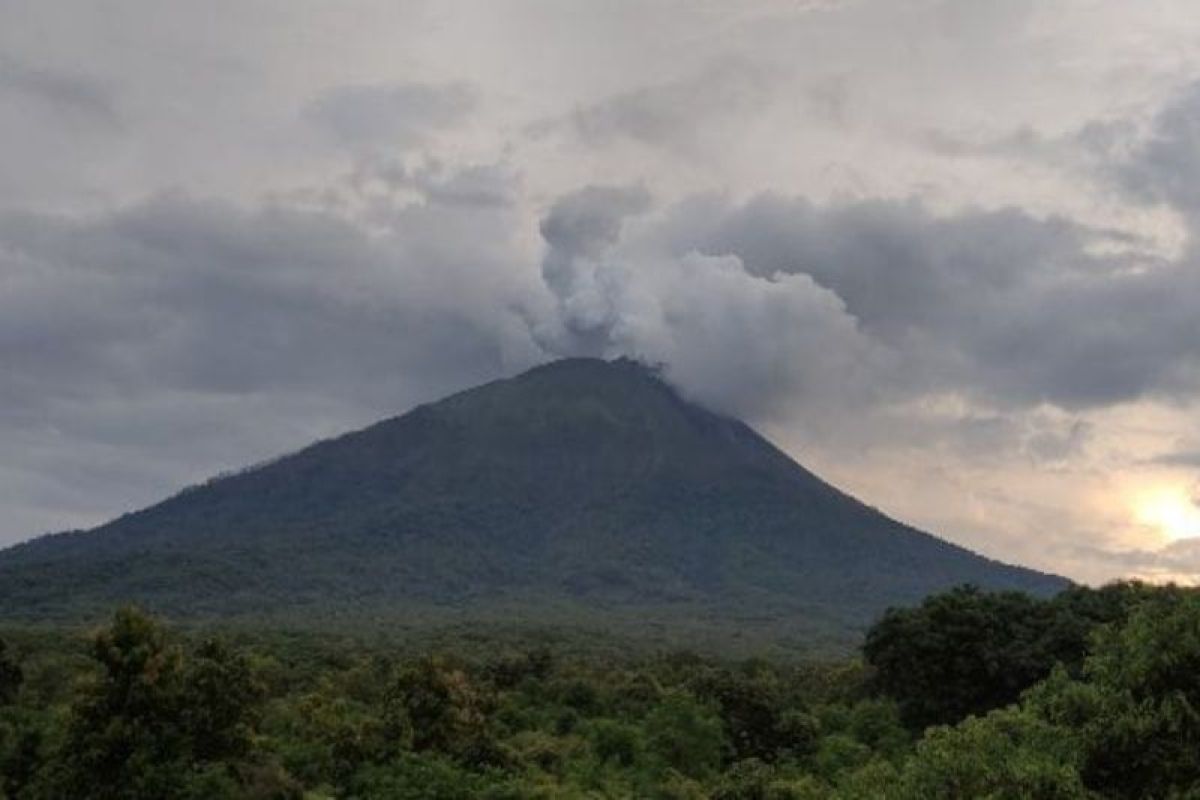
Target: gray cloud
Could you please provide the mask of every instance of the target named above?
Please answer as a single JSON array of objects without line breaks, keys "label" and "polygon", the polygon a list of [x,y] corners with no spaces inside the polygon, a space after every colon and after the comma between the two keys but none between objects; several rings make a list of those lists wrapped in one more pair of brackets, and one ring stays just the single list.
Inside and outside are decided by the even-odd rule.
[{"label": "gray cloud", "polygon": [[[0,437],[26,454],[10,470],[0,498],[27,510],[10,524],[26,524],[53,516],[36,508],[59,508],[60,519],[96,519],[154,499],[154,493],[205,477],[209,472],[259,460],[354,424],[363,424],[472,383],[532,365],[541,359],[518,309],[529,294],[496,233],[512,227],[506,211],[420,204],[392,211],[390,234],[372,233],[330,215],[277,207],[248,212],[221,203],[166,196],[118,212],[82,220],[29,214],[0,216],[0,266],[7,284],[0,303]],[[122,490],[114,459],[134,471]],[[466,231],[486,237],[479,244]]]},{"label": "gray cloud", "polygon": [[460,169],[452,170],[439,163],[428,163],[409,173],[407,183],[419,192],[430,202],[453,205],[484,206],[508,206],[516,202],[515,177],[502,167],[495,165],[473,165]]},{"label": "gray cloud", "polygon": [[[114,89],[101,80],[56,66],[46,66],[7,55],[0,49],[0,137],[4,152],[0,153],[0,210],[45,206],[47,199],[65,194],[73,202],[84,202],[110,188],[94,180],[100,164],[117,152],[128,133],[128,123]],[[5,44],[0,31],[0,48]]]},{"label": "gray cloud", "polygon": [[1077,557],[1107,565],[1110,570],[1145,580],[1179,582],[1189,585],[1200,570],[1200,539],[1185,539],[1169,543],[1159,549],[1109,549],[1084,546],[1075,548]]},{"label": "gray cloud", "polygon": [[1079,455],[1094,435],[1095,429],[1093,425],[1081,419],[1074,419],[1068,425],[1055,428],[1045,428],[1034,431],[1024,442],[1026,452],[1038,462],[1063,462],[1075,456]]},{"label": "gray cloud", "polygon": [[422,142],[430,133],[461,123],[475,108],[478,101],[476,91],[465,84],[432,85],[417,83],[394,85],[374,85],[342,86],[325,91],[308,103],[303,112],[303,116],[347,145],[356,146],[384,145],[397,148],[410,146]]},{"label": "gray cloud", "polygon": [[[772,89],[774,77],[763,69],[741,59],[713,64],[693,75],[673,81],[618,94],[602,101],[576,110],[570,119],[576,133],[593,145],[603,145],[622,139],[628,139],[650,146],[695,155],[703,141],[713,138],[714,131],[724,123],[755,114],[776,99]],[[839,102],[828,91],[814,100],[826,105]]]},{"label": "gray cloud", "polygon": [[806,200],[764,196],[739,206],[699,201],[678,207],[663,229],[672,250],[737,256],[754,275],[805,274],[837,295],[866,332],[907,359],[915,389],[943,388],[969,393],[991,402],[1027,405],[1048,402],[1071,408],[1104,405],[1149,396],[1182,396],[1194,389],[1200,364],[1200,283],[1188,263],[1165,263],[1150,257],[1096,255],[1091,247],[1108,235],[1062,219],[1039,219],[1016,209],[935,216],[919,202],[872,201],[819,207]]},{"label": "gray cloud", "polygon": [[[472,245],[456,243],[459,227],[469,222],[425,205],[397,211],[392,221],[399,234],[371,238],[350,223],[324,215],[272,207],[249,215],[219,203],[165,197],[88,223],[34,216],[9,216],[0,221],[0,236],[14,290],[5,294],[0,334],[4,363],[19,377],[61,380],[64,389],[82,377],[130,388],[141,382],[164,388],[234,393],[303,386],[311,390],[376,373],[385,385],[405,372],[405,365],[420,366],[420,375],[494,370],[499,346],[488,288],[504,292],[505,272],[487,272],[503,254],[484,259]],[[481,285],[479,292],[446,293],[447,283],[464,278]],[[39,379],[36,403],[50,388]],[[495,313],[504,315],[502,293]],[[433,355],[448,350],[454,359]]]},{"label": "gray cloud", "polygon": [[1195,467],[1200,468],[1200,448],[1195,449],[1177,450],[1158,455],[1151,459],[1151,463],[1172,466]]},{"label": "gray cloud", "polygon": [[291,199],[315,199],[316,203],[335,206],[349,202],[374,205],[376,214],[390,206],[406,207],[416,201],[431,207],[461,207],[465,212],[512,209],[519,200],[520,175],[501,163],[452,165],[431,157],[415,162],[401,158],[377,156],[360,157],[337,187],[326,186],[315,193],[303,192]]},{"label": "gray cloud", "polygon": [[1130,158],[1116,168],[1117,177],[1125,189],[1143,200],[1169,204],[1190,215],[1200,212],[1200,81],[1183,89],[1153,120],[1149,136],[1138,145]]},{"label": "gray cloud", "polygon": [[1082,179],[1096,182],[1101,190],[1115,189],[1139,203],[1164,205],[1176,209],[1194,226],[1200,207],[1200,82],[1193,82],[1174,90],[1167,103],[1143,124],[1141,119],[1118,115],[1089,121],[1078,128],[1049,136],[1026,124],[1002,136],[976,140],[936,130],[927,131],[920,136],[923,144],[940,155],[997,157],[1070,171]]},{"label": "gray cloud", "polygon": [[[554,261],[585,257],[594,257],[618,241],[624,220],[649,209],[650,196],[643,187],[588,186],[557,200],[541,222],[540,231],[550,250],[549,258]],[[553,276],[548,278],[553,284]]]},{"label": "gray cloud", "polygon": [[1090,121],[1078,128],[1061,134],[1047,135],[1027,124],[1002,135],[981,140],[976,140],[938,130],[929,130],[919,137],[923,144],[939,155],[952,156],[984,156],[1040,163],[1052,169],[1062,170],[1066,169],[1083,174],[1109,171],[1115,168],[1121,171],[1128,158],[1129,151],[1137,141],[1138,127],[1134,120],[1120,117]]},{"label": "gray cloud", "polygon": [[109,90],[98,82],[87,77],[49,69],[35,67],[0,53],[0,95],[18,96],[32,102],[44,112],[56,117],[60,123],[92,125],[115,127],[121,122],[115,102]]}]

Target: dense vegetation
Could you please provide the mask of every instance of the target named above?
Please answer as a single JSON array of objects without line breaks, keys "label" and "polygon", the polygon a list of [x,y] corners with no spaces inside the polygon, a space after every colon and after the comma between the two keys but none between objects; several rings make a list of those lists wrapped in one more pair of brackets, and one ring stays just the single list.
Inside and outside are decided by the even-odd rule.
[{"label": "dense vegetation", "polygon": [[918,607],[891,611],[871,629],[859,658],[823,663],[752,660],[728,663],[681,652],[617,656],[569,642],[516,649],[473,638],[429,652],[352,641],[238,633],[230,639],[165,625],[129,607],[87,638],[45,628],[9,628],[0,647],[0,797],[6,800],[232,798],[562,798],[611,797],[751,799],[1182,798],[1200,795],[1200,596],[1189,590],[1121,584],[1098,590],[1074,588],[1050,600],[962,588],[931,597]]},{"label": "dense vegetation", "polygon": [[719,638],[723,651],[740,640],[826,642],[845,651],[856,644],[866,626],[889,605],[907,604],[960,583],[1049,594],[1066,587],[1066,580],[1000,564],[895,522],[819,480],[745,425],[689,403],[647,369],[633,363],[574,358],[480,387],[244,472],[225,476],[91,531],[49,536],[0,552],[0,618],[79,620],[129,602],[170,617],[223,619],[275,613],[275,621],[339,627],[346,620],[380,619],[383,626],[525,619],[548,625],[593,617],[598,626],[656,638],[666,627],[690,643],[701,635]]}]

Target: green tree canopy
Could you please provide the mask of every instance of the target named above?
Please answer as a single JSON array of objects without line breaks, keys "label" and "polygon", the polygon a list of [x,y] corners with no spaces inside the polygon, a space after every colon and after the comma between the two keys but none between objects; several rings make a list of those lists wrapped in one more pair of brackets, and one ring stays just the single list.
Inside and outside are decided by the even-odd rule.
[{"label": "green tree canopy", "polygon": [[167,800],[186,796],[198,783],[212,788],[233,780],[237,759],[248,753],[254,706],[261,695],[245,660],[218,642],[205,642],[189,660],[180,646],[169,643],[161,626],[133,607],[118,610],[111,625],[94,636],[91,652],[101,670],[71,709],[63,753],[66,768],[60,780],[67,796],[109,800]]},{"label": "green tree canopy", "polygon": [[9,655],[6,642],[0,638],[0,706],[14,702],[23,680],[23,671],[17,662]]},{"label": "green tree canopy", "polygon": [[1093,652],[1086,661],[1082,678],[1074,679],[1061,670],[1029,694],[1028,705],[1044,718],[1059,726],[1063,736],[1080,740],[1084,755],[1082,769],[1085,782],[1107,798],[1200,797],[1200,668],[1200,595],[1180,590],[1162,589],[1136,609],[1125,624],[1100,630]]},{"label": "green tree canopy", "polygon": [[918,730],[932,724],[947,724],[1016,702],[1023,691],[1049,675],[1056,664],[1063,663],[1073,673],[1081,668],[1093,631],[1102,625],[1122,620],[1150,591],[1138,583],[1123,583],[1095,590],[1080,586],[1047,601],[1016,592],[987,593],[966,585],[928,598],[913,609],[891,609],[868,632],[862,652],[875,671],[876,689],[896,699],[906,724]]}]

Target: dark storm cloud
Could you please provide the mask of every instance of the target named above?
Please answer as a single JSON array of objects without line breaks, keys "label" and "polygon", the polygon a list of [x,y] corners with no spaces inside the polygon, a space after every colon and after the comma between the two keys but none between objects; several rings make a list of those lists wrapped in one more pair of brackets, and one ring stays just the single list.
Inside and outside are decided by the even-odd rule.
[{"label": "dark storm cloud", "polygon": [[419,143],[431,132],[444,129],[462,121],[475,109],[478,100],[475,91],[465,84],[432,85],[417,83],[396,85],[343,86],[325,91],[306,106],[302,115],[343,142],[350,146],[379,145],[403,147]]}]

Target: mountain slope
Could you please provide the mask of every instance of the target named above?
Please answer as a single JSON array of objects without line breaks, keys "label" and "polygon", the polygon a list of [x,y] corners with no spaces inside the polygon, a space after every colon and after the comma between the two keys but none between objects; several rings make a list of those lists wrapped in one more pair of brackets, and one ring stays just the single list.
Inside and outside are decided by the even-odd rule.
[{"label": "mountain slope", "polygon": [[709,619],[738,626],[770,623],[782,632],[862,625],[889,604],[908,602],[958,582],[1047,593],[1067,585],[1062,579],[993,562],[893,521],[822,482],[745,425],[688,403],[647,369],[631,362],[571,358],[465,392],[240,474],[222,477],[93,530],[46,536],[0,553],[0,616],[71,618],[131,600],[177,616],[454,614],[531,620],[585,613],[657,621]]}]

